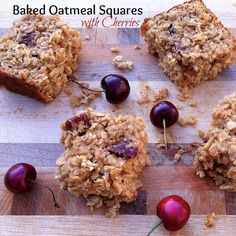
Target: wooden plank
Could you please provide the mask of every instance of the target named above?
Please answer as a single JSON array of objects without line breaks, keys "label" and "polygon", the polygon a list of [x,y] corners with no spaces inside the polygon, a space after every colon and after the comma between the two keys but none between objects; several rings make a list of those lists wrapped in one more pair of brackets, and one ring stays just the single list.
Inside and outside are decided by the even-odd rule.
[{"label": "wooden plank", "polygon": [[[11,210],[13,199],[13,194],[9,192],[5,190],[7,189],[2,189],[4,190],[0,190],[0,215],[7,215],[11,214]],[[3,179],[2,177],[1,179]]]},{"label": "wooden plank", "polygon": [[[106,28],[99,28],[98,30],[97,28],[96,40],[95,38],[96,44],[96,45],[100,45],[97,48],[104,49],[105,52],[108,48],[109,43],[110,45],[114,44],[118,44],[117,34],[117,30],[119,29],[115,28],[109,29],[109,31],[108,32]],[[102,61],[104,60],[104,57],[102,57],[100,59],[100,61]],[[97,52],[97,49],[96,50],[95,57],[98,57],[96,56]],[[113,55],[115,55],[114,52]],[[101,59],[102,58],[102,60]]]},{"label": "wooden plank", "polygon": [[225,192],[225,197],[226,211],[227,215],[236,215],[236,193],[234,192]]},{"label": "wooden plank", "polygon": [[[188,200],[192,208],[192,214],[206,214],[211,211],[213,211],[219,214],[226,214],[225,193],[216,187],[212,180],[208,179],[201,179],[195,175],[195,170],[191,167],[157,166],[145,168],[144,172],[142,173],[141,178],[143,185],[142,189],[136,201],[131,204],[122,204],[121,210],[121,214],[154,214],[154,210],[157,202],[163,197],[172,194],[177,194],[182,196]],[[37,167],[38,175],[37,179],[38,183],[45,185],[53,189],[61,206],[60,210],[53,207],[52,197],[48,191],[48,190],[36,184],[32,191],[23,195],[16,194],[14,195],[9,193],[6,189],[3,183],[0,183],[0,199],[4,199],[0,204],[0,214],[25,215],[86,215],[91,214],[88,208],[83,198],[78,198],[65,191],[60,190],[57,182],[54,178],[54,168],[41,168]],[[0,178],[3,178],[7,168],[0,168]],[[104,209],[100,209],[92,214],[98,215],[104,214]],[[231,205],[234,210],[236,208]]]},{"label": "wooden plank", "polygon": [[[65,235],[70,236],[80,235],[81,236],[99,236],[110,235],[112,230],[112,235],[126,236],[131,235],[135,236],[142,235],[146,235],[152,227],[157,221],[157,216],[133,216],[128,215],[124,216],[120,216],[114,219],[109,219],[99,216],[24,216],[0,216],[0,226],[2,235],[10,235],[25,236],[30,235],[38,236],[42,235],[61,236]],[[215,236],[234,236],[236,228],[235,222],[236,220],[236,216],[219,216],[214,227],[205,229],[204,224],[205,216],[191,216],[191,217],[187,225],[177,233],[175,235],[180,235],[187,236],[191,235],[196,236],[202,235]],[[158,235],[169,236],[173,234],[165,230],[163,226],[160,226],[153,235]]]},{"label": "wooden plank", "polygon": [[[23,195],[16,194],[10,196],[13,200],[9,212],[3,212],[0,210],[0,215],[64,215],[105,215],[105,207],[97,209],[92,213],[89,208],[86,204],[86,200],[82,197],[76,197],[72,195],[68,192],[59,190],[58,186],[51,186],[57,198],[58,203],[60,204],[60,208],[54,208],[51,195],[48,190],[40,188]],[[124,203],[121,204],[120,213],[122,215],[146,215],[146,211],[147,195],[146,191],[140,191],[138,196],[136,200],[130,204]],[[2,195],[5,196],[5,193]]]},{"label": "wooden plank", "polygon": [[[218,190],[218,189],[212,180],[207,178],[202,179],[196,176],[194,167],[172,166],[149,166],[144,169],[141,175],[141,179],[143,183],[142,189],[147,191],[154,190],[179,190],[177,189],[186,190],[210,190],[214,191]],[[54,178],[55,167],[51,167],[45,168],[37,167],[38,171],[38,181],[43,184],[46,183],[49,187],[56,188],[58,187],[58,183]],[[0,168],[0,175],[2,179],[7,169],[7,168]],[[5,189],[4,183],[0,182],[0,191]],[[157,177],[157,172],[158,174],[158,180]]]},{"label": "wooden plank", "polygon": [[[149,190],[147,193],[147,214],[151,215],[155,215],[156,211],[155,205],[163,198],[170,195],[178,195],[183,197],[190,204],[191,210],[191,214],[195,215],[208,214],[211,212],[213,212],[218,215],[225,215],[226,213],[226,209],[225,192],[220,190],[208,190],[210,189],[204,190],[197,190],[193,189],[189,190],[179,189],[161,190],[157,188],[155,189]],[[235,209],[234,205],[232,208]],[[160,180],[158,178],[156,181]]]},{"label": "wooden plank", "polygon": [[141,175],[141,177],[143,184],[143,189],[148,190],[176,190],[180,189],[185,190],[217,190],[217,188],[212,180],[206,178],[202,179],[196,176],[194,167],[190,167],[160,166],[150,166],[145,168]]},{"label": "wooden plank", "polygon": [[[41,103],[27,97],[12,93],[2,88],[0,92],[0,101],[5,101],[0,103],[0,121],[2,125],[0,127],[0,142],[5,143],[58,143],[60,134],[59,126],[60,122],[75,114],[79,110],[85,110],[86,106],[78,108],[72,108],[70,104],[70,100],[68,96],[62,93],[55,101],[47,105]],[[210,113],[212,108],[216,106],[219,100],[236,89],[236,81],[230,81],[230,88],[227,81],[209,81],[192,90],[192,97],[197,103],[197,107],[193,108],[175,99],[177,92],[175,85],[169,81],[158,81],[158,83],[151,81],[148,82],[153,89],[158,90],[162,87],[168,87],[170,92],[169,100],[183,107],[179,114],[184,117],[190,115],[195,115],[198,121],[195,127],[187,126],[183,128],[178,125],[171,127],[168,131],[173,134],[173,138],[168,142],[173,143],[190,143],[196,141],[201,141],[198,136],[198,129],[206,130],[208,129],[211,117]],[[150,143],[158,143],[162,135],[160,130],[152,126],[149,119],[149,113],[152,106],[139,105],[136,100],[140,95],[140,83],[136,81],[130,81],[131,88],[131,92],[128,100],[123,103],[123,106],[117,107],[109,103],[102,97],[96,99],[90,107],[100,112],[107,112],[115,115],[120,114],[132,114],[143,118],[146,124],[148,134]],[[91,87],[99,87],[99,82],[91,81]],[[205,99],[205,94],[208,94],[208,100]],[[81,88],[75,87],[75,91],[78,90]]]},{"label": "wooden plank", "polygon": [[[46,144],[34,143],[36,144],[30,143],[23,144],[15,143],[17,144],[7,143],[0,143],[0,157],[2,162],[1,167],[9,167],[16,163],[23,162],[27,162],[32,164],[37,167],[54,167],[57,158],[61,155],[64,150],[63,144],[55,143],[50,143]],[[165,149],[160,149],[154,144],[147,144],[147,153],[151,161],[151,166],[169,166],[173,165],[180,166],[193,166],[193,157],[188,153],[184,154],[181,159],[176,163],[174,158],[174,154],[175,154],[179,146],[182,145],[187,149],[188,144],[169,144],[167,152]]]},{"label": "wooden plank", "polygon": [[60,144],[51,144],[53,143],[45,144],[38,143],[34,144],[30,143],[26,144],[22,144],[14,143],[16,144],[6,143],[0,143],[0,149],[1,167],[7,167],[7,168],[17,163],[24,162],[30,163],[35,166],[38,167],[54,167],[56,159],[60,156],[64,149],[64,147]]},{"label": "wooden plank", "polygon": [[[134,63],[134,68],[138,68],[142,68],[142,64],[137,64],[137,62],[141,62],[146,64],[150,64],[151,61],[152,62],[157,62],[157,57],[153,56],[149,54],[145,45],[142,45],[140,50],[135,49],[136,44],[126,45],[120,45],[116,40],[113,44],[107,45],[105,40],[106,36],[102,35],[104,36],[100,38],[97,36],[98,45],[84,45],[79,59],[82,64],[79,65],[79,73],[81,68],[82,72],[84,68],[84,63],[85,63],[89,64],[86,66],[94,66],[93,72],[97,73],[100,71],[98,70],[97,69],[98,65],[102,66],[101,70],[102,69],[109,69],[109,65],[111,70],[112,69],[116,69],[112,64],[112,60],[115,56],[120,55],[124,56],[124,60],[132,60]],[[116,47],[117,45],[120,51],[117,53],[111,52],[111,47]],[[131,72],[129,71],[125,71],[125,70],[122,72]],[[156,65],[157,65],[158,68],[158,62]],[[145,62],[149,62],[149,63],[145,63]]]},{"label": "wooden plank", "polygon": [[[54,208],[51,193],[46,189],[38,186],[32,191],[23,195],[17,194],[13,195],[13,201],[11,206],[11,210],[9,214],[14,215],[90,215],[92,214],[89,209],[86,205],[86,201],[81,197],[78,198],[65,191],[61,191],[57,185],[56,187],[55,183],[53,187],[49,181],[45,181],[39,180],[43,183],[47,185],[51,185],[51,187],[56,196],[58,203],[60,203],[60,208]],[[99,215],[104,215],[104,209],[100,209],[93,214]]]},{"label": "wooden plank", "polygon": [[151,161],[151,165],[154,166],[193,166],[194,157],[189,153],[184,153],[179,161],[177,163],[174,157],[175,154],[181,145],[182,145],[186,151],[189,145],[187,144],[178,144],[180,143],[176,144],[169,144],[168,146],[168,150],[157,148],[158,147],[154,144],[148,144],[147,151],[147,153]]}]

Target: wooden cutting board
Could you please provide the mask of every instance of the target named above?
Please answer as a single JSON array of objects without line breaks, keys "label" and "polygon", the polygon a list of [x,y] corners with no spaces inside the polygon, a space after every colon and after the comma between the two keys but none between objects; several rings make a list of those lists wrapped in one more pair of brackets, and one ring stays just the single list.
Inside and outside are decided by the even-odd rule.
[{"label": "wooden cutting board", "polygon": [[[180,102],[176,97],[178,90],[163,73],[158,64],[157,58],[149,54],[138,29],[80,29],[84,37],[89,34],[92,40],[84,41],[84,46],[80,58],[78,73],[81,81],[89,82],[92,87],[99,87],[100,80],[105,75],[111,73],[121,73],[129,79],[131,86],[131,93],[129,98],[122,106],[116,107],[107,103],[104,97],[97,98],[90,107],[100,112],[106,112],[116,114],[130,114],[140,116],[145,120],[149,137],[148,152],[152,165],[146,168],[142,174],[143,186],[136,201],[130,204],[123,204],[120,211],[121,215],[114,219],[108,219],[103,216],[104,209],[100,209],[91,214],[83,198],[77,198],[64,191],[59,190],[58,185],[54,178],[55,161],[63,151],[63,147],[59,143],[59,122],[88,107],[71,108],[70,99],[63,91],[55,101],[47,105],[0,88],[0,156],[1,160],[0,175],[0,235],[105,235],[145,235],[156,222],[155,209],[156,203],[165,196],[172,194],[182,195],[191,205],[192,215],[187,225],[177,234],[182,235],[235,235],[236,229],[236,193],[230,193],[219,190],[210,179],[199,179],[195,174],[192,157],[188,154],[184,154],[181,160],[175,164],[174,155],[180,144],[186,146],[193,141],[199,141],[198,130],[208,130],[210,122],[210,112],[222,97],[236,90],[236,63],[223,72],[216,80],[203,83],[197,88],[192,89],[192,99],[197,102],[197,107],[192,107],[186,102]],[[150,106],[137,104],[137,100],[140,96],[141,81],[146,81],[153,89],[157,90],[162,87],[168,87],[170,92],[169,100],[181,107],[180,116],[185,117],[191,115],[197,116],[197,123],[195,127],[188,126],[184,127],[176,125],[169,129],[168,132],[174,134],[169,140],[170,144],[168,151],[158,150],[156,145],[159,141],[162,134],[150,124],[149,118]],[[3,183],[3,177],[8,167],[19,162],[27,162],[35,165],[38,171],[38,180],[53,189],[61,205],[61,209],[55,209],[52,203],[51,196],[47,190],[37,187],[31,192],[24,195],[13,195],[6,190]],[[207,4],[233,33],[236,37],[236,23],[232,20],[236,15],[236,8],[230,0],[222,6],[223,0],[216,1],[206,1]],[[118,46],[123,57],[134,62],[134,69],[130,71],[119,71],[111,63],[113,57],[118,54],[111,52],[110,47]],[[5,33],[12,20],[11,13],[7,11],[5,6],[3,14],[5,20],[0,22],[0,36]],[[204,228],[205,215],[213,211],[218,215],[215,226],[209,229]],[[154,15],[154,8],[164,10],[181,1],[156,1],[156,6],[147,14]],[[152,235],[171,235],[162,226]],[[75,92],[80,92],[80,88],[72,85]],[[141,50],[135,50],[135,45],[141,45]]]}]

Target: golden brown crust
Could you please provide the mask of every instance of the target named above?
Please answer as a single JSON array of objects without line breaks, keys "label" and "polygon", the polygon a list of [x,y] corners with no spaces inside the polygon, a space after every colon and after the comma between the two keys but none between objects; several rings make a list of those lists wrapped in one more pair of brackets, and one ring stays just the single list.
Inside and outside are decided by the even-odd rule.
[{"label": "golden brown crust", "polygon": [[0,70],[0,84],[9,90],[13,92],[28,96],[32,98],[36,99],[45,103],[47,103],[51,101],[53,99],[50,99],[39,92],[37,87],[33,84],[30,85],[26,83],[21,79],[14,76],[6,73]]}]

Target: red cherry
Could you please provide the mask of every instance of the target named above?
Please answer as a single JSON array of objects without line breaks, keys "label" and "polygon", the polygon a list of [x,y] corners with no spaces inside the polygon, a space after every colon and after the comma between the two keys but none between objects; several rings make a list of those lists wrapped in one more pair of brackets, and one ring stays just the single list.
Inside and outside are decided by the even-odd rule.
[{"label": "red cherry", "polygon": [[124,76],[116,74],[110,74],[106,76],[101,80],[101,87],[105,90],[106,100],[110,103],[114,104],[118,104],[126,100],[128,97],[130,93],[130,86],[128,81]]},{"label": "red cherry", "polygon": [[[28,192],[32,187],[36,181],[37,173],[35,167],[30,164],[26,163],[18,163],[10,168],[6,173],[4,179],[4,183],[6,187],[10,192],[18,194],[22,194]],[[52,189],[39,183],[36,184],[41,185],[41,186],[48,189],[51,193],[53,198],[54,206],[54,207],[59,208],[60,206],[56,201],[54,193],[53,193]]]},{"label": "red cherry", "polygon": [[37,175],[36,170],[32,165],[25,163],[18,163],[10,168],[5,175],[4,181],[6,188],[10,191],[14,193],[24,193],[30,190],[32,187],[35,181]]},{"label": "red cherry", "polygon": [[188,221],[190,217],[190,212],[191,212],[189,204],[181,197],[177,195],[173,195],[166,197],[163,199],[157,204],[156,211],[157,216],[161,219],[163,223],[165,228],[170,231],[176,231],[182,228]]},{"label": "red cherry", "polygon": [[[153,106],[153,107],[150,113],[150,119],[153,125],[160,128],[165,128],[169,127],[176,123],[179,117],[179,114],[177,109],[175,106],[175,105],[168,101],[163,101]],[[165,127],[164,126],[163,121],[165,121]]]},{"label": "red cherry", "polygon": [[162,223],[163,223],[165,228],[170,231],[176,231],[182,228],[188,221],[190,217],[191,211],[190,207],[187,201],[186,201],[181,197],[177,195],[172,195],[164,198],[157,204],[156,208],[156,212],[157,216],[161,219],[161,221],[155,225],[147,235],[148,236],[150,236],[155,229]]},{"label": "red cherry", "polygon": [[151,108],[150,117],[151,123],[155,126],[159,128],[164,128],[164,137],[165,147],[167,150],[167,133],[166,128],[171,126],[176,123],[179,117],[179,113],[175,105],[170,102],[166,101],[161,101],[163,102],[158,103]]},{"label": "red cherry", "polygon": [[103,90],[96,90],[85,87],[84,85],[72,78],[69,79],[69,80],[78,85],[84,89],[95,92],[104,92],[106,97],[106,99],[109,103],[114,104],[118,104],[126,100],[128,97],[130,93],[130,86],[128,81],[124,76],[117,74],[109,74],[102,78],[101,83],[101,88],[102,86]]}]

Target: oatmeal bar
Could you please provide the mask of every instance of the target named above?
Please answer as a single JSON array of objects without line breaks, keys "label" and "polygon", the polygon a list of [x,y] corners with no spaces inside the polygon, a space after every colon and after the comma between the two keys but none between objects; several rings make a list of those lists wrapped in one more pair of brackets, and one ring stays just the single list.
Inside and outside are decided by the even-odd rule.
[{"label": "oatmeal bar", "polygon": [[15,22],[7,35],[0,39],[0,83],[8,89],[15,92],[32,97],[44,102],[49,102],[55,98],[66,84],[67,82],[67,78],[77,67],[77,63],[78,55],[81,49],[81,40],[80,33],[74,30],[60,20],[58,16],[50,16],[32,15],[34,16],[27,15]]},{"label": "oatmeal bar", "polygon": [[213,111],[212,114],[212,123],[210,129],[207,134],[206,142],[201,145],[197,151],[195,155],[195,165],[197,170],[197,174],[201,177],[208,176],[212,177],[220,188],[220,189],[232,191],[236,191],[236,93],[225,97]]},{"label": "oatmeal bar", "polygon": [[192,87],[198,85],[201,81],[214,79],[220,72],[234,62],[236,47],[236,41],[232,34],[229,32],[217,18],[204,4],[201,0],[194,0],[175,6],[168,11],[157,15],[151,18],[145,19],[141,28],[141,32],[148,46],[149,50],[152,54],[157,53],[159,57],[159,62],[161,67],[174,83],[180,87]]},{"label": "oatmeal bar", "polygon": [[146,154],[147,136],[144,130],[144,123],[142,119],[129,115],[124,115],[114,116],[95,112],[91,110],[87,110],[69,119],[61,124],[62,133],[61,137],[61,141],[65,146],[65,151],[57,161],[57,165],[56,178],[60,183],[61,188],[67,190],[77,196],[81,195],[85,197],[91,209],[98,208],[105,204],[109,208],[107,215],[111,217],[115,216],[120,206],[120,202],[130,202],[135,200],[138,194],[138,190],[142,185],[139,179],[139,174],[149,161]]}]

